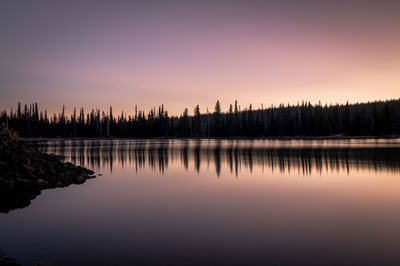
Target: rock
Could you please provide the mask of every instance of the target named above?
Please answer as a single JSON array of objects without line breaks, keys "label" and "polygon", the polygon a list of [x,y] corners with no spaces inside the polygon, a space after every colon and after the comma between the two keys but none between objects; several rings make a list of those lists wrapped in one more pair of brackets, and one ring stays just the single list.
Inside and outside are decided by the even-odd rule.
[{"label": "rock", "polygon": [[5,135],[0,135],[0,212],[7,212],[14,209],[28,206],[31,200],[40,194],[41,190],[50,188],[63,187],[73,184],[79,184],[84,183],[87,179],[95,177],[93,171],[70,163],[65,163],[61,161],[62,157],[58,156],[45,154],[23,144],[9,139]]},{"label": "rock", "polygon": [[1,249],[0,252],[0,266],[20,266],[21,264],[19,263],[13,258],[6,256],[4,252]]}]

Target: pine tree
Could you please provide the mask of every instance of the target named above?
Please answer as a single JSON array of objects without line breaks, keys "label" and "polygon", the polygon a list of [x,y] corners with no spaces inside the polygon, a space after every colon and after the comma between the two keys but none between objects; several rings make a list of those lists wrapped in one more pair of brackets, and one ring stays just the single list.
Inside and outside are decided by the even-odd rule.
[{"label": "pine tree", "polygon": [[215,107],[215,109],[213,115],[213,136],[220,137],[222,132],[221,131],[222,127],[221,122],[222,124],[221,115],[221,106],[219,100],[217,100]]}]

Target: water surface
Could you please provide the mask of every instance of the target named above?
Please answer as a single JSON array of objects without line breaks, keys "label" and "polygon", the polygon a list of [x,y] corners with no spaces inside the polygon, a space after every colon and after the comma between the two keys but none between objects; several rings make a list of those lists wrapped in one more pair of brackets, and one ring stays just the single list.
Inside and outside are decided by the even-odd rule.
[{"label": "water surface", "polygon": [[65,156],[65,160],[90,168],[103,175],[82,184],[59,189],[46,190],[26,208],[0,215],[0,248],[26,265],[45,263],[53,265],[310,265],[400,265],[400,140],[243,141],[189,140],[87,141],[46,141],[40,143],[40,149],[46,152]]}]

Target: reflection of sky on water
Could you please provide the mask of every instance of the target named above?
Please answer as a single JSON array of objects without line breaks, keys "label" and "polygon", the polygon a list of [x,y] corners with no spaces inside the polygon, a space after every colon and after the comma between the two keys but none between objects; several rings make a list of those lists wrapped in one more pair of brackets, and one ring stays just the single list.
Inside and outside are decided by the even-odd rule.
[{"label": "reflection of sky on water", "polygon": [[372,141],[217,141],[173,140],[140,141],[124,140],[120,141],[81,141],[45,142],[40,144],[43,151],[65,155],[67,160],[88,166],[103,174],[82,184],[58,189],[44,190],[28,207],[0,215],[0,246],[8,255],[17,259],[24,265],[50,264],[55,265],[323,265],[400,266],[399,245],[400,203],[399,154],[398,141],[383,141],[377,145]]}]

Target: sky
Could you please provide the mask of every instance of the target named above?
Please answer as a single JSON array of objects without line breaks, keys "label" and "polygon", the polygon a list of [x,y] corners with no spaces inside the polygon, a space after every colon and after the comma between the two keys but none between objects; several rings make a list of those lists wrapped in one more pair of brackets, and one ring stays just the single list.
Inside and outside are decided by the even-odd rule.
[{"label": "sky", "polygon": [[19,100],[22,104],[36,102],[51,112],[59,112],[64,104],[68,113],[75,107],[108,109],[112,104],[114,112],[133,112],[135,105],[146,110],[163,103],[170,114],[179,115],[186,106],[191,113],[194,106],[199,103],[202,113],[208,108],[212,111],[218,98],[224,111],[237,99],[242,108],[251,104],[254,108],[305,101],[328,103],[360,102],[400,98],[400,1],[343,1],[289,0],[273,1],[248,0],[244,1],[189,1],[85,1],[45,1],[16,1],[6,0],[0,2],[0,109],[15,108]]}]

